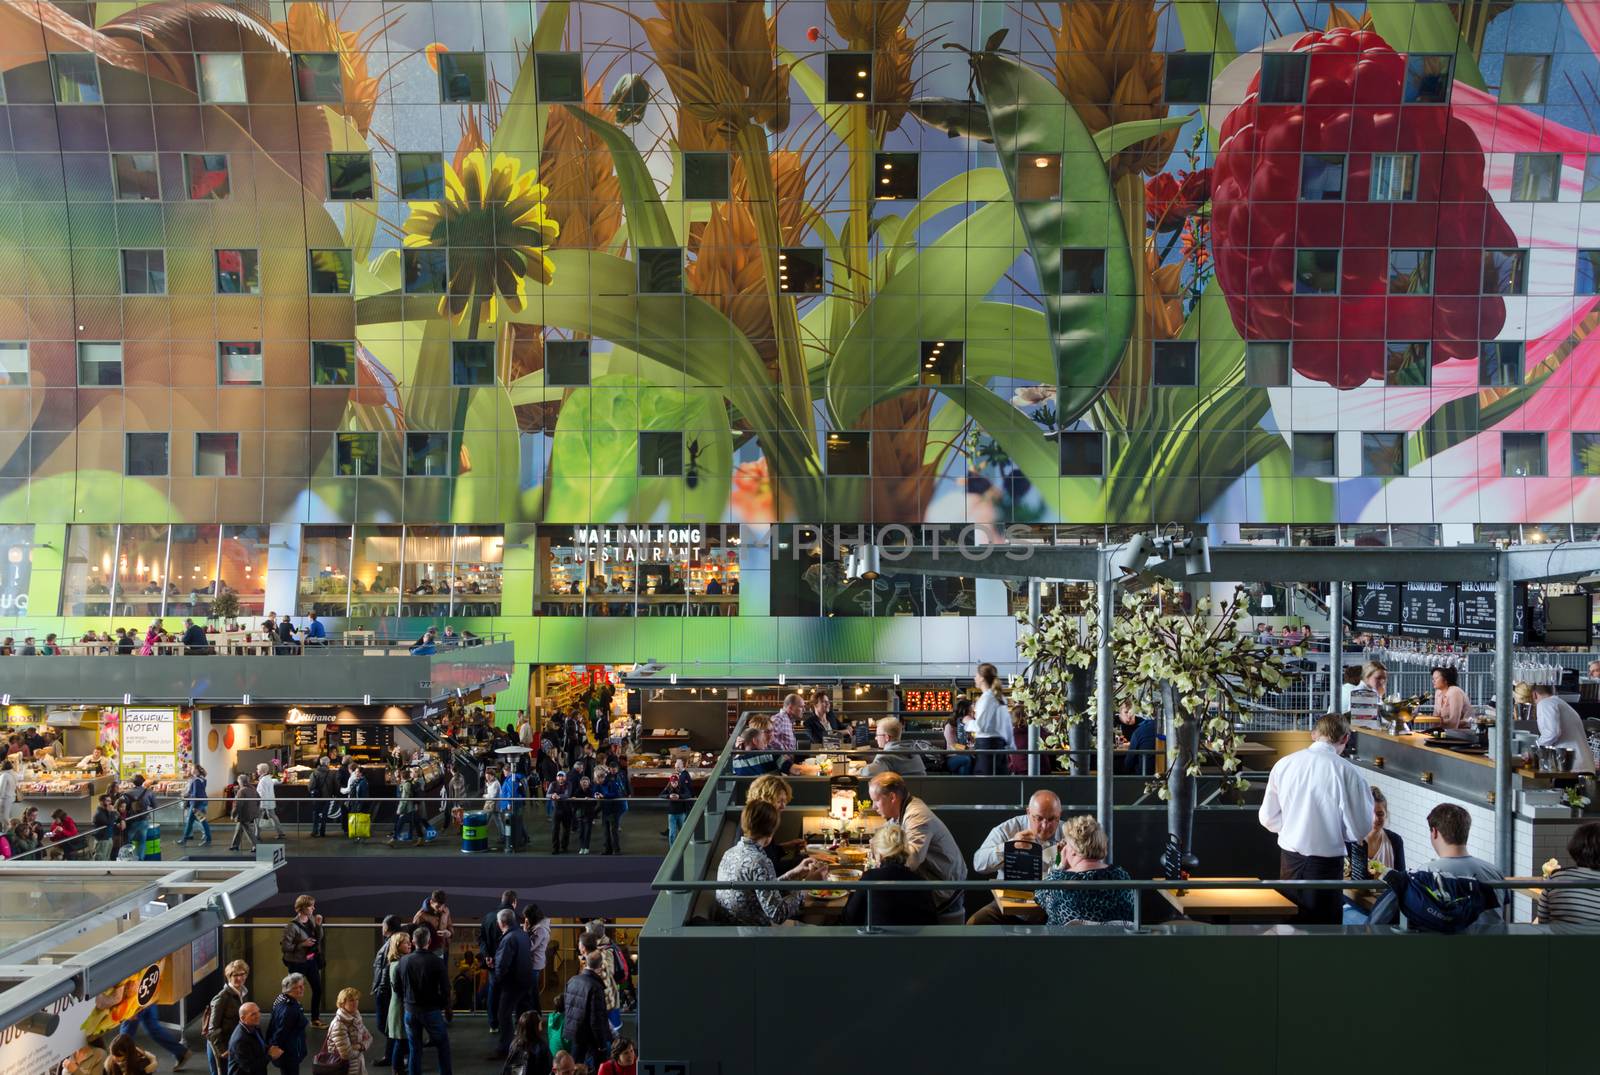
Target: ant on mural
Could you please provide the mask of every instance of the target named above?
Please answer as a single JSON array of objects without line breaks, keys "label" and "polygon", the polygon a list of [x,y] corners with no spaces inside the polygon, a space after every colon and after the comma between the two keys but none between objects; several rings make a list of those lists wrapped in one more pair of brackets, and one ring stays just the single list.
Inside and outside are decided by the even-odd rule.
[{"label": "ant on mural", "polygon": [[702,450],[697,439],[693,439],[687,444],[688,458],[684,471],[685,486],[690,490],[696,489],[700,481],[702,473],[698,461]]}]

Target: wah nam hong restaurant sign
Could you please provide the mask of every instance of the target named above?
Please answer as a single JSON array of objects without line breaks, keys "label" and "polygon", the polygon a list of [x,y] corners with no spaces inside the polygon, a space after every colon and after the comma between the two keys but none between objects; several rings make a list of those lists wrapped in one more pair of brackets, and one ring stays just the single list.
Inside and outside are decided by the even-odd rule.
[{"label": "wah nam hong restaurant sign", "polygon": [[695,564],[700,562],[704,551],[704,530],[698,526],[628,526],[624,527],[578,527],[574,533],[574,558],[575,562],[616,563],[664,563]]}]

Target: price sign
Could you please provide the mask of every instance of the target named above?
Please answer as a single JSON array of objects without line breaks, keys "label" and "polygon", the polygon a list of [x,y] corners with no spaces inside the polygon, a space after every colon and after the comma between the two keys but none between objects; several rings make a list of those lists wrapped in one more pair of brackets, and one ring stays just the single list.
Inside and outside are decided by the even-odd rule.
[{"label": "price sign", "polygon": [[1401,604],[1401,632],[1408,635],[1446,639],[1453,638],[1455,633],[1455,585],[1445,583],[1407,583],[1402,587]]},{"label": "price sign", "polygon": [[1354,590],[1354,623],[1358,629],[1390,634],[1397,632],[1400,624],[1400,589],[1398,585],[1387,583],[1358,583]]}]

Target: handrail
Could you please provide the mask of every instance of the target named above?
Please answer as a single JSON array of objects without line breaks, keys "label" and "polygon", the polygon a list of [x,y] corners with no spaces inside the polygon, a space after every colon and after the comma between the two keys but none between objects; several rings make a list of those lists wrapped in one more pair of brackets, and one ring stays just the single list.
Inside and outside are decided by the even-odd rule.
[{"label": "handrail", "polygon": [[682,875],[685,867],[684,861],[689,845],[705,842],[705,829],[711,813],[711,804],[724,788],[724,781],[730,778],[729,768],[734,746],[743,731],[750,714],[746,712],[740,715],[711,771],[702,783],[702,789],[681,826],[678,839],[670,845],[652,883],[652,890],[663,889],[674,874]]}]

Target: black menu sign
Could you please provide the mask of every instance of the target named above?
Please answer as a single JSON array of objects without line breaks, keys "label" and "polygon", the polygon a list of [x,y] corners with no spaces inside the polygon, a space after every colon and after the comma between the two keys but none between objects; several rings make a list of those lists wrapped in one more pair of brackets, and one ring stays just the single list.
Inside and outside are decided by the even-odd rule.
[{"label": "black menu sign", "polygon": [[1043,849],[1039,844],[1009,842],[1004,845],[1003,860],[1003,873],[1006,880],[1040,880],[1043,876]]},{"label": "black menu sign", "polygon": [[1392,634],[1398,631],[1400,623],[1400,589],[1398,585],[1389,583],[1357,583],[1354,590],[1353,620],[1357,629]]},{"label": "black menu sign", "polygon": [[1457,615],[1458,636],[1464,640],[1493,640],[1495,636],[1496,604],[1496,584],[1487,582],[1464,582],[1458,584]]},{"label": "black menu sign", "polygon": [[1447,639],[1455,636],[1455,585],[1446,583],[1405,583],[1401,593],[1401,634]]}]

